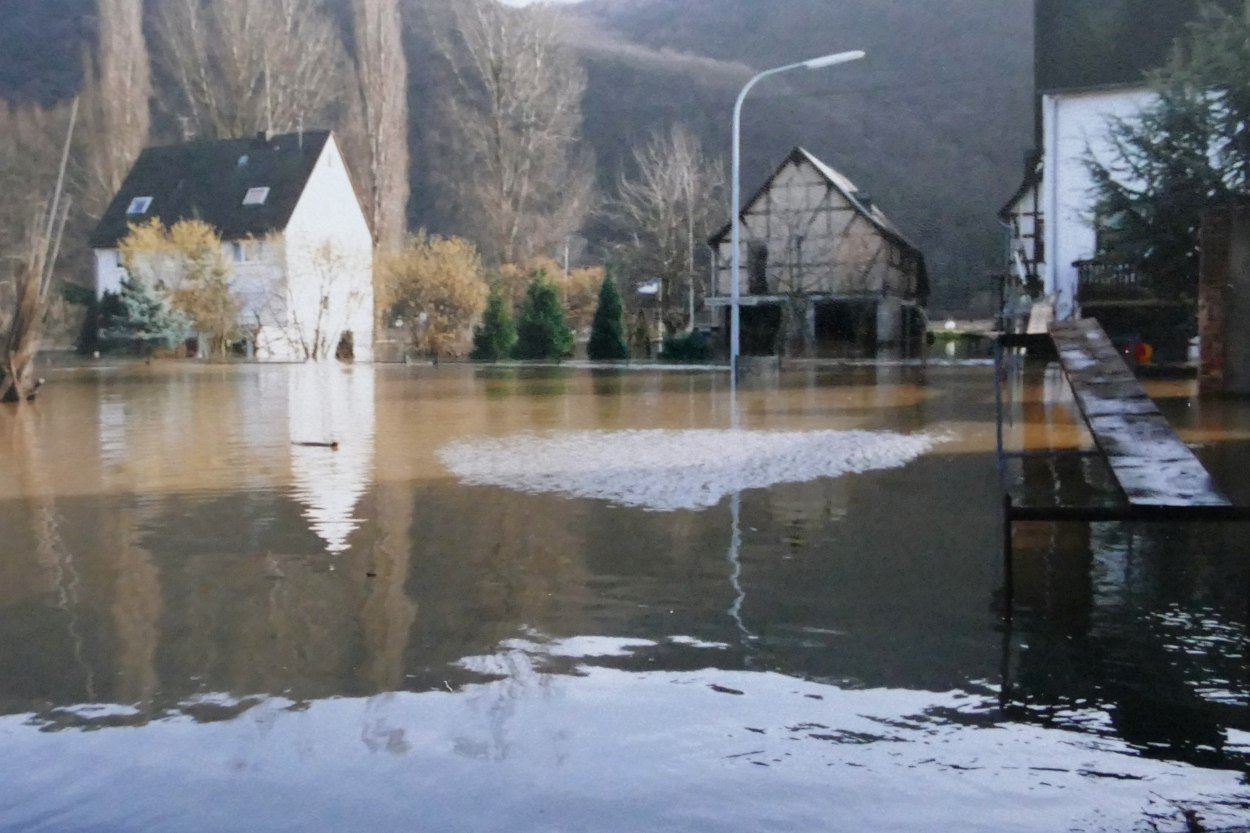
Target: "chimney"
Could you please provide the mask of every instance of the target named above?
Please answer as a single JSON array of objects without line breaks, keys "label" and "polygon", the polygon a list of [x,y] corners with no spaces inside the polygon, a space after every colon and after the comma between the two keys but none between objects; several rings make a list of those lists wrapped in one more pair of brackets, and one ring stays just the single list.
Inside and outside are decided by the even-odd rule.
[{"label": "chimney", "polygon": [[257,131],[254,141],[254,143],[257,147],[264,148],[268,147],[271,137],[270,131],[265,130]]}]

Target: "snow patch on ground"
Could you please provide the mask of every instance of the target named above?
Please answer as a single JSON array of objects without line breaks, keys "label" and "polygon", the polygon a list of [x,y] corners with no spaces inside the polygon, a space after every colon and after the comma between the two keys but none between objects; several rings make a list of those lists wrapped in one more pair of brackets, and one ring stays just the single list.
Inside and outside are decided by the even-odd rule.
[{"label": "snow patch on ground", "polygon": [[457,478],[466,484],[497,486],[530,493],[558,493],[573,497],[609,500],[620,505],[656,511],[696,510],[713,507],[733,492],[902,466],[931,449],[940,439],[926,434],[905,435],[878,431],[828,431],[794,432],[730,430],[630,430],[626,431],[588,431],[547,435],[525,434],[501,438],[481,438],[450,443],[439,450],[438,457]]}]

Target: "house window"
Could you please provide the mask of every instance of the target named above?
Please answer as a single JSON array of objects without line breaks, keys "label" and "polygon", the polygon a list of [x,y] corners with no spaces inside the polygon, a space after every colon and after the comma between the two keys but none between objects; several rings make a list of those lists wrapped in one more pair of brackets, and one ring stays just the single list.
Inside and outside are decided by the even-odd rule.
[{"label": "house window", "polygon": [[141,215],[148,211],[153,200],[152,196],[139,196],[132,199],[126,211],[127,216]]},{"label": "house window", "polygon": [[262,205],[266,202],[270,189],[267,187],[257,187],[253,188],[249,188],[244,197],[242,204],[246,206],[249,205]]},{"label": "house window", "polygon": [[231,255],[234,262],[239,263],[255,262],[264,259],[266,249],[264,240],[231,241]]}]

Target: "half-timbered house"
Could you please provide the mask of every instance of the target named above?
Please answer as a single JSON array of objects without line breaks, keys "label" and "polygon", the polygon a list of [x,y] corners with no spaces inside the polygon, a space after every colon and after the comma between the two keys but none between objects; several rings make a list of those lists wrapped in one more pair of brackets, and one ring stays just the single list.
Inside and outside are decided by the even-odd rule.
[{"label": "half-timbered house", "polygon": [[[820,352],[850,343],[866,347],[903,343],[923,329],[923,308],[929,289],[924,257],[855,183],[802,148],[796,147],[741,210],[740,296],[743,353],[766,354],[783,351]],[[709,240],[716,262],[712,291],[707,299],[708,307],[724,310],[724,322],[728,321],[731,290],[731,229],[728,224]]]}]

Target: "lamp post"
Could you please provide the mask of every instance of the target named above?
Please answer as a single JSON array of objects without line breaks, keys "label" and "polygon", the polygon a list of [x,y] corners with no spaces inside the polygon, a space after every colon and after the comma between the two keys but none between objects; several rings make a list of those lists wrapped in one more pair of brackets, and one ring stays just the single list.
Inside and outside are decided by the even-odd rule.
[{"label": "lamp post", "polygon": [[731,388],[736,388],[739,369],[740,337],[740,206],[740,121],[743,102],[750,90],[763,78],[795,69],[819,69],[860,59],[865,56],[865,52],[856,50],[837,53],[766,70],[752,77],[742,89],[736,100],[733,116],[732,157],[731,255],[731,333],[730,342]]}]

